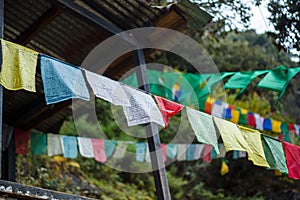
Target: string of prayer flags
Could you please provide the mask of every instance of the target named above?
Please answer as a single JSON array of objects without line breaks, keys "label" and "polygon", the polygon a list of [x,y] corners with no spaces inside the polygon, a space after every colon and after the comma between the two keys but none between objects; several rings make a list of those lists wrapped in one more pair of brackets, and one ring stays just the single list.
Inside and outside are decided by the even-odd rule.
[{"label": "string of prayer flags", "polygon": [[285,158],[283,149],[282,144],[281,142],[270,137],[265,135],[262,135],[263,145],[266,158],[269,165],[270,166],[269,169],[274,169],[272,170],[278,169],[280,172],[288,174],[288,170],[286,164],[286,160]]},{"label": "string of prayer flags", "polygon": [[88,101],[90,98],[88,90],[86,86],[84,78],[80,68],[63,62],[54,58],[43,55],[40,56],[41,67],[41,71],[44,89],[45,96],[47,105],[52,104],[73,98],[77,98]]},{"label": "string of prayer flags", "polygon": [[95,160],[99,162],[103,162],[102,163],[107,161],[105,150],[105,146],[104,141],[103,139],[98,139],[92,138],[92,144],[94,156]]},{"label": "string of prayer flags", "polygon": [[190,123],[199,142],[212,145],[218,154],[220,153],[218,147],[217,135],[215,131],[214,124],[212,118],[212,116],[202,112],[186,107],[187,115]]},{"label": "string of prayer flags", "polygon": [[167,144],[167,157],[171,159],[175,159],[177,155],[178,149],[178,148],[177,144]]},{"label": "string of prayer flags", "polygon": [[243,93],[246,88],[250,83],[252,81],[257,77],[268,72],[268,70],[261,70],[257,71],[241,72],[238,72],[234,73],[234,75],[230,77],[228,81],[225,83],[224,88],[227,89],[240,89],[240,90],[237,96],[238,96],[242,93]]},{"label": "string of prayer flags", "polygon": [[242,151],[246,151],[248,152],[250,148],[249,148],[248,144],[245,140],[239,129],[236,125],[231,122],[224,120],[223,120],[219,118],[213,117],[215,123],[221,135],[226,151],[226,152],[236,150]]},{"label": "string of prayer flags", "polygon": [[144,162],[146,147],[146,143],[139,142],[137,143],[136,144],[136,160],[139,162]]},{"label": "string of prayer flags", "polygon": [[20,154],[23,155],[27,154],[28,150],[28,145],[30,136],[30,132],[29,131],[25,131],[17,128],[15,128],[14,132],[15,146],[15,150],[16,154]]},{"label": "string of prayer flags", "polygon": [[250,160],[256,165],[264,167],[269,167],[269,165],[266,159],[263,148],[261,140],[261,133],[255,130],[240,126],[239,127],[240,131],[241,129],[241,133],[245,139],[249,147],[248,151],[247,149],[248,156],[249,161]]},{"label": "string of prayer flags", "polygon": [[285,66],[281,65],[269,71],[267,75],[259,82],[258,87],[261,88],[272,90],[278,92],[279,94],[277,101],[278,101],[281,99],[285,92],[287,86],[290,80],[296,75],[300,72],[300,68],[286,68]]},{"label": "string of prayer flags", "polygon": [[42,155],[46,153],[47,145],[47,139],[46,134],[40,133],[30,133],[30,140],[31,150],[33,155]]},{"label": "string of prayer flags", "polygon": [[284,149],[285,153],[287,166],[288,170],[288,177],[294,179],[299,180],[300,178],[300,147],[286,142],[282,142],[283,144]]},{"label": "string of prayer flags", "polygon": [[96,97],[103,99],[115,105],[119,105],[123,106],[124,105],[128,106],[130,105],[128,100],[125,94],[122,89],[121,84],[118,82],[108,78],[89,71],[85,70],[85,74],[88,82],[92,89]]},{"label": "string of prayer flags", "polygon": [[0,76],[0,82],[6,89],[13,90],[18,90],[23,89],[32,92],[36,92],[35,82],[36,66],[37,66],[38,52],[32,50],[23,46],[1,39],[2,55],[2,66]]},{"label": "string of prayer flags", "polygon": [[50,156],[59,155],[63,153],[61,141],[61,136],[56,134],[47,134],[47,150],[48,156]]},{"label": "string of prayer flags", "polygon": [[88,158],[94,158],[95,156],[94,157],[94,152],[93,148],[92,139],[90,138],[79,137],[77,138],[78,140],[79,151],[81,155],[82,156]]},{"label": "string of prayer flags", "polygon": [[165,129],[168,125],[169,118],[175,115],[183,109],[183,105],[170,101],[161,97],[155,96],[154,96],[157,103],[159,107],[159,109],[161,113],[165,124]]},{"label": "string of prayer flags", "polygon": [[78,157],[77,142],[77,138],[74,136],[62,136],[61,138],[62,142],[63,152],[63,156],[66,158],[76,158]]},{"label": "string of prayer flags", "polygon": [[151,96],[147,94],[124,85],[123,89],[129,100],[130,106],[123,106],[123,109],[125,116],[127,120],[128,126],[132,126],[142,124],[146,124],[152,122],[154,122],[164,127],[165,125],[163,118],[160,112]]},{"label": "string of prayer flags", "polygon": [[105,140],[105,148],[106,158],[108,158],[114,153],[116,145],[117,145],[117,141],[113,140]]}]

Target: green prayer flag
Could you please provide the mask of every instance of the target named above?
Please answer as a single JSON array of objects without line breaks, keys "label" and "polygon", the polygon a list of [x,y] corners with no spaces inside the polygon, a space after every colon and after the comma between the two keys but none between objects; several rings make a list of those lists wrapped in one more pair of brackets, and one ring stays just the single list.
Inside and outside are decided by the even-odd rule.
[{"label": "green prayer flag", "polygon": [[268,163],[270,167],[269,169],[277,169],[281,172],[284,173],[288,173],[288,168],[287,170],[286,162],[283,149],[282,144],[281,142],[268,136],[264,135],[262,135],[263,140],[264,152]]},{"label": "green prayer flag", "polygon": [[214,148],[216,150],[217,154],[220,154],[218,146],[218,140],[216,132],[212,118],[212,116],[202,112],[186,107],[186,111],[188,118],[189,121],[198,141],[205,144],[211,144]]},{"label": "green prayer flag", "polygon": [[169,100],[174,100],[174,97],[173,92],[175,92],[171,90],[174,90],[174,86],[176,83],[180,86],[181,77],[181,73],[169,72],[165,72],[163,73],[164,85],[167,89],[165,98],[167,98]]},{"label": "green prayer flag", "polygon": [[136,73],[133,73],[133,74],[127,77],[122,81],[123,83],[133,87],[138,88],[138,83]]},{"label": "green prayer flag", "polygon": [[113,140],[105,140],[104,146],[106,155],[106,158],[109,158],[113,153],[117,144],[117,141]]},{"label": "green prayer flag", "polygon": [[257,77],[268,72],[268,70],[261,70],[257,71],[239,72],[234,73],[234,75],[225,83],[224,88],[227,89],[241,89],[238,94],[237,96],[244,92],[244,91],[246,88],[250,83],[253,80]]},{"label": "green prayer flag", "polygon": [[162,81],[163,72],[156,70],[147,70],[149,84],[150,86],[150,92],[155,95],[160,96],[165,98],[166,96],[166,89],[168,89],[163,86],[163,79]]},{"label": "green prayer flag", "polygon": [[238,123],[242,125],[248,125],[248,113],[245,109],[246,112],[242,112],[242,109],[238,108],[234,109],[237,110],[241,113],[239,115],[239,119]]},{"label": "green prayer flag", "polygon": [[289,82],[296,74],[300,72],[300,67],[296,68],[286,68],[285,66],[281,65],[269,71],[267,75],[259,82],[258,87],[275,91],[279,93],[279,98],[278,96],[277,102],[281,99],[285,92],[287,86]]},{"label": "green prayer flag", "polygon": [[173,144],[169,143],[167,146],[167,157],[172,158],[170,159],[175,159],[177,155],[178,150],[178,146],[177,144]]},{"label": "green prayer flag", "polygon": [[46,134],[40,133],[30,133],[30,140],[31,150],[33,155],[42,155],[46,153],[47,141],[47,139]]},{"label": "green prayer flag", "polygon": [[284,135],[284,140],[285,142],[289,142],[290,143],[291,142],[289,132],[289,128],[287,123],[281,123],[281,131]]},{"label": "green prayer flag", "polygon": [[187,73],[189,74],[183,74],[183,78],[181,82],[182,94],[179,100],[180,102],[184,102],[185,105],[198,105],[199,98],[200,99],[201,99],[209,94],[208,88],[207,88],[205,79],[203,78],[201,74],[193,74]]}]

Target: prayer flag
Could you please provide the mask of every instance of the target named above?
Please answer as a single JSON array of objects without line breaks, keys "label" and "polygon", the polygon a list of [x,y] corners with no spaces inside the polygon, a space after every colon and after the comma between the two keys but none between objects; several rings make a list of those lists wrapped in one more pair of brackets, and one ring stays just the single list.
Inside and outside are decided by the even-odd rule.
[{"label": "prayer flag", "polygon": [[211,116],[205,113],[187,107],[186,109],[188,118],[191,125],[194,131],[198,141],[202,143],[214,145],[213,146],[216,151],[218,155],[219,153],[217,137],[213,121]]},{"label": "prayer flag", "polygon": [[146,147],[146,143],[139,142],[137,143],[136,144],[136,161],[140,162],[144,162]]},{"label": "prayer flag", "polygon": [[46,153],[47,145],[47,139],[46,134],[40,133],[30,133],[30,138],[31,150],[33,155],[42,155]]},{"label": "prayer flag", "polygon": [[266,157],[267,160],[270,167],[270,169],[276,169],[280,170],[280,172],[284,173],[288,173],[287,167],[286,164],[286,159],[285,159],[283,147],[281,142],[268,136],[264,135],[262,135],[263,140],[264,150]]},{"label": "prayer flag", "polygon": [[36,92],[35,83],[36,65],[37,67],[38,52],[32,50],[23,46],[1,39],[2,53],[2,66],[0,76],[0,83],[7,89],[12,90],[16,90],[23,89],[32,92]]},{"label": "prayer flag", "polygon": [[205,144],[203,152],[203,162],[210,163],[212,159],[211,156],[212,149],[212,145]]},{"label": "prayer flag", "polygon": [[165,162],[167,161],[167,145],[165,144],[161,144],[160,148],[161,146],[161,149],[164,163]]},{"label": "prayer flag", "polygon": [[89,138],[78,137],[77,140],[78,138],[79,151],[82,156],[88,158],[94,158],[94,152],[93,147],[92,140],[93,139]]},{"label": "prayer flag", "polygon": [[286,68],[285,66],[281,65],[269,71],[267,75],[259,82],[258,87],[275,91],[279,93],[278,101],[281,99],[285,92],[287,86],[290,80],[296,75],[300,72],[300,67],[296,68]]},{"label": "prayer flag", "polygon": [[282,141],[285,152],[286,159],[288,171],[288,177],[290,178],[299,180],[300,178],[300,147],[286,142],[283,142]]},{"label": "prayer flag", "polygon": [[47,134],[47,148],[48,156],[50,156],[59,155],[63,153],[61,139],[61,135],[55,134]]},{"label": "prayer flag", "polygon": [[28,150],[28,145],[29,141],[30,133],[29,131],[25,131],[17,128],[15,128],[14,132],[15,144],[15,148],[16,154],[20,154],[24,155],[27,154]]},{"label": "prayer flag", "polygon": [[194,159],[195,150],[196,146],[195,144],[190,144],[187,149],[186,156],[186,160],[189,161],[193,161]]},{"label": "prayer flag", "polygon": [[204,148],[205,145],[203,144],[195,144],[194,161],[195,160],[197,160],[201,158]]},{"label": "prayer flag", "polygon": [[270,131],[272,131],[272,124],[271,119],[267,118],[264,118],[263,125],[263,130]]},{"label": "prayer flag", "polygon": [[224,160],[222,160],[220,173],[222,177],[223,176],[226,175],[229,171],[229,167],[228,166]]},{"label": "prayer flag", "polygon": [[128,143],[120,141],[118,141],[118,144],[113,155],[113,158],[120,159],[122,159],[125,155],[128,144]]},{"label": "prayer flag", "polygon": [[272,131],[276,133],[281,133],[281,122],[276,120],[272,119]]},{"label": "prayer flag", "polygon": [[78,156],[77,144],[77,140],[75,136],[62,136],[61,139],[62,139],[63,155],[66,158],[77,158]]},{"label": "prayer flag", "polygon": [[245,140],[240,130],[237,126],[237,125],[225,120],[217,118],[213,117],[215,118],[213,118],[220,133],[223,140],[224,145],[226,150],[226,152],[234,150],[245,151],[249,151],[249,146],[247,142]]},{"label": "prayer flag", "polygon": [[254,127],[256,127],[256,120],[254,114],[250,112],[248,112],[248,122],[249,126]]},{"label": "prayer flag", "polygon": [[131,126],[153,122],[157,123],[158,125],[165,126],[163,118],[160,112],[151,96],[147,94],[127,86],[123,86],[123,90],[127,96],[129,100],[130,106],[123,106],[123,110],[126,118],[127,120],[128,126]]},{"label": "prayer flag", "polygon": [[96,161],[101,162],[102,162],[102,163],[107,161],[105,150],[105,146],[104,141],[103,139],[98,139],[92,138],[92,142],[94,157]]},{"label": "prayer flag", "polygon": [[178,149],[178,148],[177,144],[169,144],[171,143],[167,144],[167,157],[171,159],[175,159],[177,155]]},{"label": "prayer flag", "polygon": [[210,114],[211,114],[213,103],[214,105],[215,99],[213,98],[208,96],[206,100],[205,106],[204,110],[205,108],[205,113]]},{"label": "prayer flag", "polygon": [[73,98],[77,98],[88,101],[90,98],[88,90],[83,76],[80,68],[63,62],[54,58],[43,55],[41,55],[40,60],[41,64],[40,64],[43,83],[46,101],[47,105],[52,104]]},{"label": "prayer flag", "polygon": [[88,81],[96,97],[98,97],[107,101],[114,104],[114,105],[129,106],[129,101],[127,97],[123,91],[121,86],[119,82],[92,72],[85,70],[85,73]]},{"label": "prayer flag", "polygon": [[113,153],[117,144],[117,141],[113,140],[105,140],[105,148],[106,158],[109,158]]},{"label": "prayer flag", "polygon": [[155,96],[154,96],[157,103],[159,107],[159,109],[161,113],[164,120],[165,125],[165,129],[168,125],[169,118],[175,115],[183,109],[183,105],[170,101],[161,97]]},{"label": "prayer flag", "polygon": [[266,167],[269,167],[269,165],[266,159],[263,148],[261,138],[261,133],[255,130],[240,126],[239,127],[240,129],[242,134],[245,139],[246,143],[247,142],[250,149],[247,150],[248,155],[248,159],[252,161],[255,165]]},{"label": "prayer flag", "polygon": [[240,115],[240,111],[236,110],[237,109],[233,109],[231,110],[232,118],[231,117],[230,121],[236,124],[240,123],[239,122]]},{"label": "prayer flag", "polygon": [[178,150],[177,159],[178,161],[182,161],[186,160],[186,156],[187,144],[178,144]]}]

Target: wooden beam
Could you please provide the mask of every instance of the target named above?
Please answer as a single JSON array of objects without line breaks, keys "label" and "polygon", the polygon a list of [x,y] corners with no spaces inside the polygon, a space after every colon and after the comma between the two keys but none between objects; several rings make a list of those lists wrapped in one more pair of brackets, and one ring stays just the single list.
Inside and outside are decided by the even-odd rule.
[{"label": "wooden beam", "polygon": [[59,5],[54,5],[53,7],[48,10],[45,14],[38,19],[38,20],[28,27],[28,29],[23,32],[15,41],[16,43],[24,45],[28,44],[40,31],[44,28],[53,20],[62,13],[63,8]]}]

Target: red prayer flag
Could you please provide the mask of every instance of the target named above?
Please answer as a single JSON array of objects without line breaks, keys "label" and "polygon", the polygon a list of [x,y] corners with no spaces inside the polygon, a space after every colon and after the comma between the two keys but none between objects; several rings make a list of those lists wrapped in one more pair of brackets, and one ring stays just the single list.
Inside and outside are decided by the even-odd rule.
[{"label": "red prayer flag", "polygon": [[164,120],[165,124],[165,129],[168,125],[169,118],[175,115],[183,109],[183,105],[170,101],[164,98],[158,96],[154,96]]},{"label": "red prayer flag", "polygon": [[203,162],[210,163],[212,160],[211,156],[212,148],[213,148],[212,145],[205,144],[203,152]]},{"label": "red prayer flag", "polygon": [[255,117],[252,113],[248,113],[248,124],[253,127],[256,127],[256,122]]},{"label": "red prayer flag", "polygon": [[15,146],[16,154],[23,154],[21,155],[27,154],[28,150],[28,146],[30,133],[29,131],[25,131],[17,128],[14,131],[15,142]]},{"label": "red prayer flag", "polygon": [[296,134],[295,129],[295,128],[294,124],[288,124],[289,132]]},{"label": "red prayer flag", "polygon": [[161,148],[163,156],[163,161],[166,162],[167,160],[167,145],[165,144],[161,144]]},{"label": "red prayer flag", "polygon": [[300,147],[286,142],[283,142],[283,146],[285,151],[287,165],[288,171],[288,177],[294,179],[300,179]]},{"label": "red prayer flag", "polygon": [[92,143],[94,155],[95,160],[99,162],[106,162],[107,158],[106,159],[105,146],[104,140],[100,139],[98,139],[92,138]]}]

